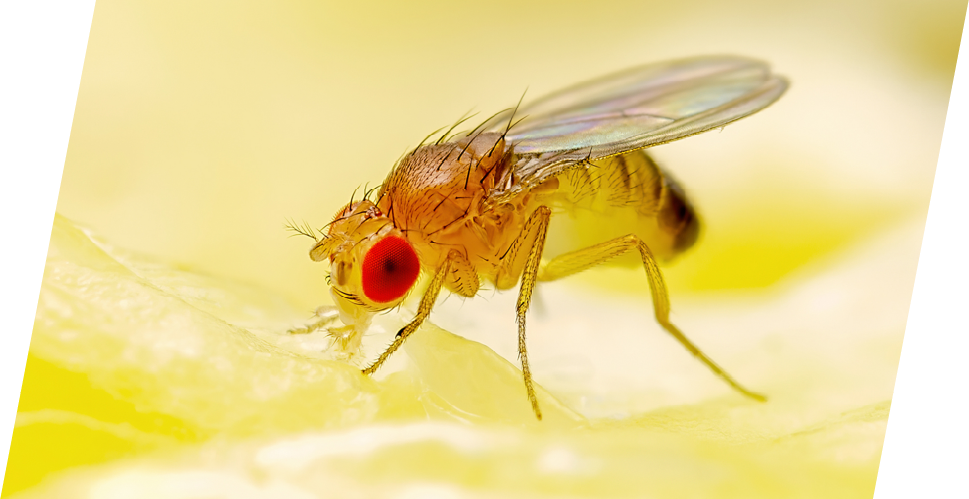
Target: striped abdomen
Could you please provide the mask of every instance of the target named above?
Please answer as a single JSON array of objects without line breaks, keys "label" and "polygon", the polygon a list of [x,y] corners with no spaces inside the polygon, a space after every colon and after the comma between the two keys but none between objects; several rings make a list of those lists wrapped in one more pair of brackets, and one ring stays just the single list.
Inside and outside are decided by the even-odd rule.
[{"label": "striped abdomen", "polygon": [[[556,211],[572,215],[571,227],[561,231],[557,239],[574,248],[563,248],[563,252],[632,233],[639,235],[659,258],[668,260],[692,246],[698,237],[699,222],[692,206],[682,189],[642,150],[623,155],[597,160],[592,163],[567,170],[549,182],[544,193],[538,195],[536,201],[549,205]],[[560,216],[553,221],[553,225],[569,224]]]}]

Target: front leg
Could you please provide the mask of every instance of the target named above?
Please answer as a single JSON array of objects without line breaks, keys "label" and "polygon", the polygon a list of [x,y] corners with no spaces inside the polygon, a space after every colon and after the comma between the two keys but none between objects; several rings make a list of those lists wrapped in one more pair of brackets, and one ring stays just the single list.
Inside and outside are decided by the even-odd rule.
[{"label": "front leg", "polygon": [[398,332],[394,340],[372,365],[362,370],[365,375],[371,375],[400,347],[413,332],[417,330],[429,315],[436,301],[440,291],[448,275],[450,263],[456,252],[452,251],[436,271],[432,280],[421,299],[415,318]]},{"label": "front leg", "polygon": [[318,308],[315,313],[317,320],[303,327],[290,329],[286,332],[290,334],[309,334],[322,330],[331,340],[330,348],[335,350],[337,358],[347,360],[351,358],[359,352],[363,335],[369,325],[369,321],[341,326],[328,326],[339,319],[339,307],[330,305],[325,305]]},{"label": "front leg", "polygon": [[325,305],[317,308],[314,314],[317,320],[300,328],[293,328],[286,331],[290,334],[307,334],[312,333],[324,328],[327,325],[335,321],[339,316],[339,309],[335,306],[329,305]]}]

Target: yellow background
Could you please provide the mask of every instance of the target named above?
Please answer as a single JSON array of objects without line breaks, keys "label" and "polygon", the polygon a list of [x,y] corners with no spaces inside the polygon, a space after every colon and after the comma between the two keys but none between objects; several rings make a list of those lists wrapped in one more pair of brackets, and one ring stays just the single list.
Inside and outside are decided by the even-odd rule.
[{"label": "yellow background", "polygon": [[797,7],[769,2],[506,2],[474,3],[422,2],[104,2],[97,4],[58,205],[59,213],[93,228],[116,244],[273,289],[309,310],[325,299],[322,266],[309,264],[302,238],[289,239],[281,227],[288,218],[322,227],[358,186],[379,184],[399,155],[429,133],[473,108],[485,116],[516,101],[525,90],[534,97],[571,83],[644,62],[709,53],[736,53],[766,60],[793,82],[789,93],[771,110],[727,129],[656,150],[656,156],[692,193],[708,229],[696,253],[670,272],[671,287],[703,290],[763,286],[816,255],[869,232],[901,212],[925,213],[957,51],[965,2],[821,2]]}]

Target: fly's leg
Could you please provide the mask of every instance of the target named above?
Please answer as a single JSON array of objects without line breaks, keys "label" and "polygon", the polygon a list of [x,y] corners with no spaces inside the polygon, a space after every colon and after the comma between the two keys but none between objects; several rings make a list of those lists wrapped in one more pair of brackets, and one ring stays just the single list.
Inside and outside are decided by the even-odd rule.
[{"label": "fly's leg", "polygon": [[444,263],[439,267],[427,289],[421,299],[417,313],[413,320],[402,328],[397,334],[394,340],[372,365],[362,370],[364,375],[371,375],[400,347],[413,332],[417,330],[430,314],[448,274],[450,262],[453,257],[450,253]]},{"label": "fly's leg", "polygon": [[358,354],[361,347],[362,337],[367,327],[360,327],[354,324],[337,327],[332,327],[326,328],[326,333],[329,337],[331,342],[331,348],[336,347],[338,359],[348,360]]},{"label": "fly's leg", "polygon": [[335,347],[337,358],[347,360],[354,356],[359,350],[362,338],[362,334],[366,327],[361,328],[356,325],[345,325],[337,327],[327,326],[339,319],[339,309],[335,306],[321,306],[314,312],[318,320],[300,328],[294,328],[286,331],[290,334],[308,334],[323,330],[331,341],[330,349]]},{"label": "fly's leg", "polygon": [[[527,220],[521,233],[512,246],[503,263],[503,271],[498,275],[513,276],[517,275],[517,271],[521,268],[521,282],[519,296],[516,307],[518,331],[518,345],[524,381],[528,397],[534,412],[538,420],[543,419],[534,389],[527,357],[525,329],[526,315],[536,283],[551,213],[550,208],[541,205]],[[524,249],[529,250],[523,261],[520,257]]]},{"label": "fly's leg", "polygon": [[324,305],[318,308],[314,314],[317,320],[303,327],[290,329],[286,332],[290,334],[307,334],[315,332],[336,320],[340,316],[337,307]]},{"label": "fly's leg", "polygon": [[736,390],[748,397],[761,402],[767,401],[765,396],[748,390],[739,384],[727,373],[697,347],[674,325],[669,320],[670,306],[666,286],[656,261],[647,245],[634,235],[629,235],[561,255],[550,261],[544,266],[538,279],[542,281],[549,281],[559,279],[585,270],[620,255],[633,248],[638,249],[649,281],[656,321],[699,360]]}]

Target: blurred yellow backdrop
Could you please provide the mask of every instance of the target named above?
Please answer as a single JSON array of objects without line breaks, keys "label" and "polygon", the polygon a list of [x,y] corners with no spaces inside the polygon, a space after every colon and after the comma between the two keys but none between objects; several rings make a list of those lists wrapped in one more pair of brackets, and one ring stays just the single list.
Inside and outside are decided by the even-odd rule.
[{"label": "blurred yellow backdrop", "polygon": [[[675,307],[678,297],[705,293],[771,295],[773,285],[796,271],[806,276],[818,262],[905,220],[924,220],[966,8],[966,1],[831,1],[796,3],[760,0],[663,2],[643,1],[350,2],[102,1],[97,2],[57,208],[59,213],[118,246],[151,255],[190,271],[254,284],[308,312],[327,300],[323,266],[309,261],[306,240],[288,237],[283,225],[290,218],[322,227],[358,186],[379,184],[399,155],[429,133],[472,109],[487,115],[517,101],[524,90],[532,98],[571,83],[641,63],[698,54],[731,53],[764,59],[793,82],[791,89],[774,107],[722,130],[657,148],[654,155],[694,197],[706,228],[698,246],[666,271]],[[214,430],[107,394],[84,374],[32,355],[19,410],[64,409],[138,433],[181,442],[205,441]],[[31,486],[52,471],[133,454],[156,444],[116,432],[117,441],[68,427],[26,426],[16,432],[3,495]],[[575,283],[610,293],[618,270],[602,270],[578,277]],[[68,444],[62,461],[41,450]],[[643,291],[645,278],[627,286]]]},{"label": "blurred yellow backdrop", "polygon": [[179,262],[185,266],[252,282],[278,292],[309,310],[325,300],[324,267],[310,263],[303,238],[289,239],[282,226],[289,217],[322,227],[358,186],[379,184],[401,152],[471,108],[487,115],[516,101],[525,89],[533,97],[562,86],[636,64],[696,54],[735,53],[764,59],[793,81],[791,90],[775,107],[723,130],[656,149],[654,154],[691,192],[707,225],[701,245],[668,272],[673,291],[762,287],[812,258],[869,233],[905,212],[925,216],[966,2],[820,2],[797,6],[766,1],[590,2],[116,2],[109,0],[97,4],[57,210],[120,245]]}]

